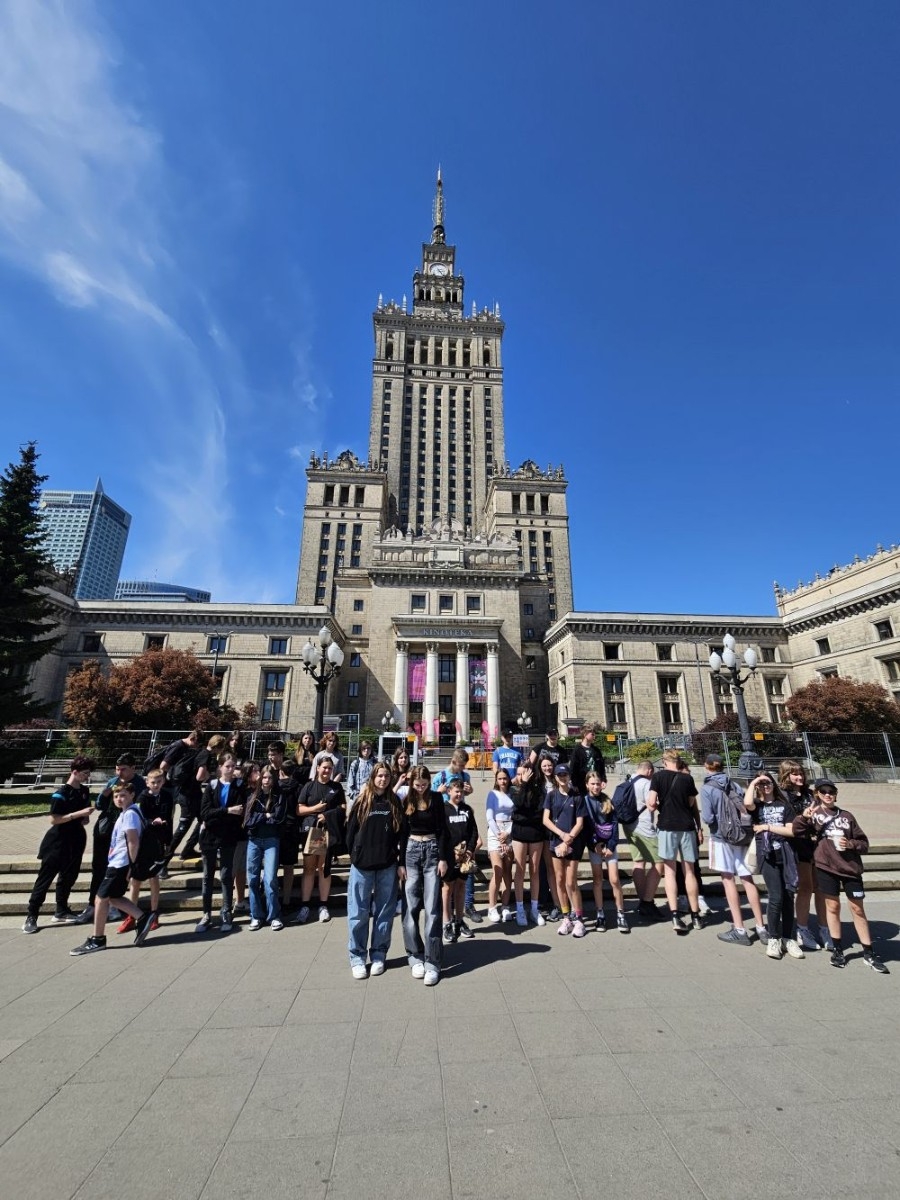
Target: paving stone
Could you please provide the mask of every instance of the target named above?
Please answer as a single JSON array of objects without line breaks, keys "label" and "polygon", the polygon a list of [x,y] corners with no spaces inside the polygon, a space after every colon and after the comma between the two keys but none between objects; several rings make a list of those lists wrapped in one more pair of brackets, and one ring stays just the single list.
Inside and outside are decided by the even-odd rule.
[{"label": "paving stone", "polygon": [[[608,1114],[599,1125],[596,1116],[577,1116],[553,1121],[554,1128],[582,1197],[604,1196],[641,1198],[664,1197],[668,1200],[709,1200],[651,1116],[644,1111],[631,1114]],[[716,1198],[723,1200],[729,1193],[719,1193]]]},{"label": "paving stone", "polygon": [[232,1139],[249,1140],[258,1137],[266,1139],[308,1137],[313,1134],[338,1135],[350,1070],[338,1071],[326,1065],[316,1070],[305,1069],[281,1074],[270,1073],[261,1075],[255,1080],[231,1134]]},{"label": "paving stone", "polygon": [[259,1069],[267,1055],[275,1036],[275,1030],[268,1027],[248,1027],[239,1030],[207,1027],[197,1033],[171,1067],[168,1073],[170,1077],[205,1077],[243,1073]]},{"label": "paving stone", "polygon": [[452,1195],[446,1136],[442,1132],[416,1139],[414,1150],[411,1154],[409,1127],[400,1131],[385,1130],[375,1134],[342,1134],[338,1139],[334,1165],[327,1193],[329,1200],[359,1200],[363,1180],[366,1200],[395,1200],[403,1196],[427,1197],[431,1200],[450,1200]]},{"label": "paving stone", "polygon": [[170,1197],[179,1200],[198,1200],[220,1154],[224,1143],[195,1135],[190,1141],[167,1139],[161,1131],[159,1141],[143,1136],[139,1130],[121,1138],[102,1158],[75,1195],[74,1200],[157,1200]]},{"label": "paving stone", "polygon": [[566,1055],[562,1053],[554,1058],[542,1058],[534,1061],[532,1065],[541,1095],[551,1118],[579,1117],[591,1114],[601,1117],[610,1114],[646,1113],[646,1108],[641,1098],[617,1064],[616,1058],[607,1053],[594,1055],[587,1053]]},{"label": "paving stone", "polygon": [[477,1126],[452,1126],[449,1131],[450,1166],[454,1195],[475,1196],[482,1194],[485,1178],[491,1177],[491,1196],[499,1200],[521,1200],[522,1196],[552,1197],[556,1200],[575,1200],[579,1195],[577,1186],[551,1124],[545,1121],[533,1120],[508,1124],[496,1123]]},{"label": "paving stone", "polygon": [[443,1068],[446,1119],[449,1126],[472,1124],[483,1126],[499,1123],[509,1123],[518,1111],[525,1112],[530,1098],[539,1096],[535,1075],[527,1062],[500,1060],[445,1064]]},{"label": "paving stone", "polygon": [[325,1197],[331,1171],[336,1139],[318,1128],[315,1137],[269,1138],[259,1135],[251,1141],[230,1140],[223,1149],[202,1192],[202,1200],[255,1200],[259,1197],[300,1197],[304,1200]]}]

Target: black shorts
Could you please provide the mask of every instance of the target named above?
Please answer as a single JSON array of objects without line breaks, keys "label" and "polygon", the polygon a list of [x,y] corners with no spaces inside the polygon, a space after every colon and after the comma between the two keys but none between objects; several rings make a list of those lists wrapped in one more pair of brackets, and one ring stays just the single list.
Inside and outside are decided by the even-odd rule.
[{"label": "black shorts", "polygon": [[542,825],[536,826],[520,824],[513,820],[512,827],[512,839],[521,843],[532,844],[543,843],[546,839],[546,828]]},{"label": "black shorts", "polygon": [[107,899],[119,899],[125,896],[128,886],[130,874],[130,864],[123,867],[109,867],[99,885],[97,892],[97,897]]},{"label": "black shorts", "polygon": [[279,865],[283,867],[297,865],[299,859],[300,847],[299,832],[283,830],[280,837],[279,850]]},{"label": "black shorts", "polygon": [[815,850],[815,845],[811,840],[803,838],[796,838],[792,844],[796,857],[799,862],[810,863],[813,861]]},{"label": "black shorts", "polygon": [[862,875],[850,877],[840,876],[816,866],[815,870],[816,882],[816,889],[822,892],[824,896],[831,898],[840,898],[841,889],[849,899],[858,900],[864,899],[865,895]]}]

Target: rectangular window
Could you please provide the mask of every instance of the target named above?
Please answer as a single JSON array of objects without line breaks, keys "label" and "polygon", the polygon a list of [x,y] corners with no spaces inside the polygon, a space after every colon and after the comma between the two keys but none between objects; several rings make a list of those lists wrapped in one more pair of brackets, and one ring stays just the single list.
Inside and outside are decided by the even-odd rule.
[{"label": "rectangular window", "polygon": [[540,509],[542,514],[549,514],[549,495],[543,492],[540,496]]},{"label": "rectangular window", "polygon": [[283,698],[286,685],[287,671],[266,671],[263,678],[264,690],[262,709],[262,720],[267,723],[280,723],[283,715]]},{"label": "rectangular window", "polygon": [[772,646],[760,646],[761,660],[764,663],[774,663],[777,661],[776,656],[776,648]]},{"label": "rectangular window", "polygon": [[532,671],[536,670],[536,657],[533,655],[526,655],[524,659],[525,670]]},{"label": "rectangular window", "polygon": [[165,648],[166,640],[166,635],[162,634],[147,634],[146,639],[145,650],[161,650]]},{"label": "rectangular window", "polygon": [[341,485],[339,489],[339,506],[347,506],[349,503],[349,485]]},{"label": "rectangular window", "polygon": [[348,683],[348,692],[347,690],[348,699],[356,699],[359,695],[360,685],[358,681],[352,681]]},{"label": "rectangular window", "polygon": [[413,613],[418,612],[425,612],[426,608],[426,596],[423,594],[413,594],[411,597],[411,610]]},{"label": "rectangular window", "polygon": [[893,682],[900,682],[900,658],[884,659],[884,666],[889,680]]},{"label": "rectangular window", "polygon": [[779,698],[784,696],[784,677],[768,676],[765,681],[766,691],[769,696]]},{"label": "rectangular window", "polygon": [[454,599],[452,595],[441,595],[439,599],[439,611],[442,613],[452,613],[454,606]]},{"label": "rectangular window", "polygon": [[816,640],[816,644],[817,652],[821,655],[828,655],[831,651],[829,638],[824,637]]},{"label": "rectangular window", "polygon": [[535,638],[534,627],[526,627],[523,632],[525,640],[534,640]]},{"label": "rectangular window", "polygon": [[264,723],[277,725],[281,723],[283,711],[283,699],[265,697],[263,701],[262,710],[262,719]]},{"label": "rectangular window", "polygon": [[606,718],[608,725],[612,728],[626,725],[625,675],[604,674],[604,686],[606,702]]},{"label": "rectangular window", "polygon": [[84,634],[82,637],[82,651],[86,653],[95,653],[101,651],[102,642],[101,635],[97,634]]},{"label": "rectangular window", "polygon": [[838,669],[835,667],[830,667],[826,668],[823,668],[818,671],[819,676],[824,679],[827,678],[833,678],[838,676]]},{"label": "rectangular window", "polygon": [[454,698],[451,694],[443,694],[439,696],[439,711],[444,714],[449,714],[453,712]]},{"label": "rectangular window", "polygon": [[879,640],[890,640],[894,635],[891,621],[886,619],[875,623],[875,628],[877,636]]},{"label": "rectangular window", "polygon": [[537,699],[537,685],[533,683],[529,683],[527,686],[527,695],[529,699]]},{"label": "rectangular window", "polygon": [[365,486],[355,486],[354,503],[356,507],[360,507],[364,505],[365,501]]},{"label": "rectangular window", "polygon": [[466,608],[467,614],[472,615],[480,613],[481,609],[481,598],[478,596],[467,596],[466,601]]},{"label": "rectangular window", "polygon": [[323,502],[325,506],[329,506],[333,504],[335,491],[334,485],[328,484],[330,485],[325,485],[324,492]]},{"label": "rectangular window", "polygon": [[364,601],[361,599],[354,599],[353,604],[353,612],[362,612],[364,609]]},{"label": "rectangular window", "polygon": [[534,494],[530,493],[526,495],[526,513],[534,513],[535,509],[535,499]]},{"label": "rectangular window", "polygon": [[715,702],[717,715],[721,715],[734,712],[734,703],[732,690],[730,684],[724,679],[718,676],[712,676],[713,688]]},{"label": "rectangular window", "polygon": [[227,636],[213,635],[208,637],[207,652],[211,654],[222,654],[227,652]]},{"label": "rectangular window", "polygon": [[529,616],[533,615],[534,609],[533,603],[525,603],[523,607],[523,612],[525,616]]},{"label": "rectangular window", "polygon": [[264,675],[264,688],[267,693],[274,693],[283,694],[286,684],[287,673],[284,671],[266,671]]},{"label": "rectangular window", "polygon": [[609,661],[621,659],[621,644],[617,643],[603,643],[604,659]]},{"label": "rectangular window", "polygon": [[521,509],[520,504],[520,495],[517,493],[513,493],[511,497],[512,503],[512,513],[520,513]]},{"label": "rectangular window", "polygon": [[363,632],[363,628],[362,624],[353,624],[351,628],[351,632],[353,636],[361,636]]},{"label": "rectangular window", "polygon": [[438,664],[439,668],[438,679],[440,683],[454,683],[456,679],[456,660],[455,655],[449,654],[440,654]]},{"label": "rectangular window", "polygon": [[665,662],[673,661],[673,646],[670,644],[657,644],[656,647],[657,657],[658,661]]},{"label": "rectangular window", "polygon": [[272,637],[269,640],[269,654],[273,656],[279,656],[288,654],[288,638]]}]

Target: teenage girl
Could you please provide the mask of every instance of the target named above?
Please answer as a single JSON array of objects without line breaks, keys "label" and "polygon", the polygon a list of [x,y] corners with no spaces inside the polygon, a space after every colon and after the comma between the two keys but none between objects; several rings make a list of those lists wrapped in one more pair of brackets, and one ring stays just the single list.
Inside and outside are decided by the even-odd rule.
[{"label": "teenage girl", "polygon": [[[798,885],[795,900],[796,939],[803,950],[815,950],[819,948],[819,942],[809,928],[810,907],[814,894],[819,936],[825,949],[832,950],[825,912],[824,896],[815,889],[815,870],[813,864],[815,845],[809,837],[797,837],[793,844],[797,861]],[[805,769],[798,761],[789,759],[781,762],[779,767],[778,786],[791,802],[794,809],[793,816],[807,815],[814,803]]]},{"label": "teenage girl", "polygon": [[[539,910],[539,871],[546,838],[542,815],[544,792],[543,786],[529,761],[520,768],[520,782],[511,792],[513,807],[512,830],[513,850],[516,867],[514,882],[516,905],[516,922],[519,927],[526,927],[530,918],[533,924],[541,926],[546,923]],[[526,865],[529,871],[530,909],[527,914],[524,902],[524,886]]]},{"label": "teenage girl", "polygon": [[453,853],[448,870],[443,878],[444,942],[455,943],[459,938],[472,939],[475,935],[464,920],[465,910],[466,876],[471,872],[467,869],[472,862],[475,852],[481,843],[473,810],[464,799],[462,780],[455,778],[448,783],[445,795],[446,819]]},{"label": "teenage girl", "polygon": [[[514,803],[510,794],[511,782],[509,771],[500,767],[496,773],[494,787],[488,794],[486,802],[486,818],[488,830],[487,846],[492,869],[489,891],[488,921],[495,922],[510,920],[512,915],[510,909],[513,851],[512,826]],[[499,906],[502,901],[502,913]]]},{"label": "teenage girl", "polygon": [[[351,862],[347,894],[350,966],[353,979],[366,979],[366,959],[368,953],[371,976],[383,975],[391,938],[392,924],[396,906],[399,880],[406,875],[400,860],[401,831],[404,821],[401,805],[390,787],[391,774],[388,762],[378,762],[365,782],[351,811],[347,828],[347,844]],[[370,911],[372,930],[369,943]]]},{"label": "teenage girl", "polygon": [[578,794],[570,791],[568,765],[559,762],[554,769],[556,787],[545,795],[543,821],[550,835],[550,845],[558,895],[562,904],[562,921],[557,932],[561,935],[573,934],[577,938],[583,937],[586,931],[583,920],[582,899],[577,880],[577,868],[585,845],[580,836],[584,825],[584,801]]},{"label": "teenage girl", "polygon": [[611,799],[602,792],[603,782],[597,772],[589,772],[586,777],[585,807],[599,833],[609,831],[609,836],[589,850],[592,873],[593,891],[597,913],[596,932],[605,932],[606,928],[603,904],[603,869],[607,872],[617,911],[617,927],[620,933],[629,934],[630,928],[624,911],[624,895],[619,872],[617,847],[618,841],[618,825]]},{"label": "teenage girl", "polygon": [[[419,765],[412,769],[405,804],[405,823],[401,833],[401,861],[405,868],[405,894],[406,904],[403,920],[404,942],[413,979],[423,979],[426,986],[433,986],[439,982],[442,960],[441,917],[441,882],[447,871],[452,853],[443,797],[431,789],[431,774],[426,767]],[[420,933],[419,922],[424,913],[423,929]]]}]

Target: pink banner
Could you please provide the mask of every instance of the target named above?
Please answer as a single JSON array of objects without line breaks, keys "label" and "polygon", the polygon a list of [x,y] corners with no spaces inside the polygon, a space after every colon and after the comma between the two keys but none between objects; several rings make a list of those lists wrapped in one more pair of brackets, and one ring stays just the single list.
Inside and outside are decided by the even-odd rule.
[{"label": "pink banner", "polygon": [[425,655],[410,655],[408,662],[408,700],[415,702],[424,702],[425,696],[426,661]]},{"label": "pink banner", "polygon": [[477,702],[484,702],[487,698],[487,689],[486,660],[482,658],[469,658],[469,672],[470,700]]}]

